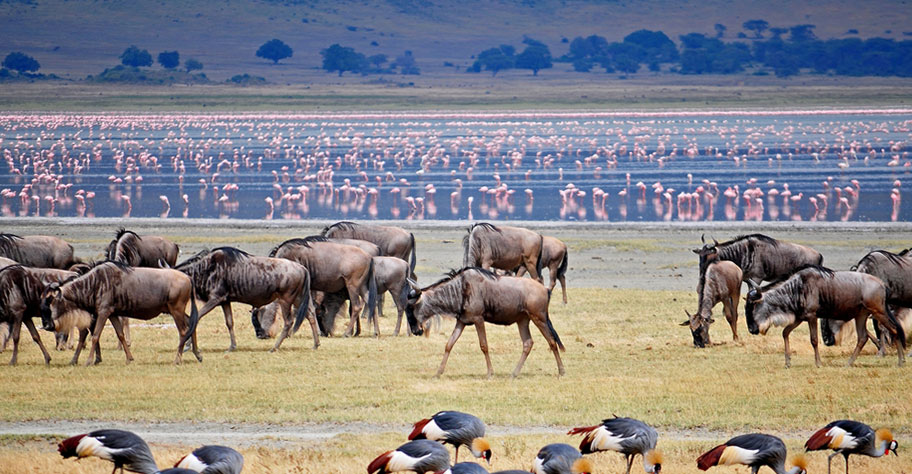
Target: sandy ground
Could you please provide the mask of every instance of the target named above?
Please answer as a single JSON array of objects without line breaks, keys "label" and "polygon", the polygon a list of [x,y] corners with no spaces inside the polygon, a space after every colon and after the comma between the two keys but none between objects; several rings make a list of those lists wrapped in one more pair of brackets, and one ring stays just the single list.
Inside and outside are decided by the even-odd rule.
[{"label": "sandy ground", "polygon": [[[566,241],[570,249],[570,264],[566,279],[571,287],[630,288],[657,290],[692,290],[696,284],[697,258],[690,250],[699,247],[701,234],[722,241],[741,234],[760,232],[781,239],[805,243],[821,251],[828,267],[847,270],[869,250],[881,248],[897,251],[912,246],[912,224],[746,223],[593,224],[553,222],[511,222]],[[1,231],[22,235],[41,234],[56,235],[72,243],[78,258],[100,259],[104,247],[119,227],[124,226],[139,233],[168,236],[181,245],[183,259],[202,249],[228,245],[262,255],[287,238],[317,234],[327,222],[145,220],[96,219],[91,221],[54,219],[0,219]],[[406,426],[370,424],[365,423],[280,425],[201,423],[136,423],[112,421],[102,425],[142,432],[149,441],[176,444],[220,443],[277,446],[330,438],[343,433],[364,434],[407,430]],[[396,222],[414,232],[418,246],[417,272],[422,283],[434,282],[444,271],[460,266],[462,254],[461,241],[469,222]],[[42,435],[79,433],[99,427],[99,421],[46,420],[31,422],[0,422],[0,435]],[[720,434],[697,430],[682,430],[664,435],[683,440],[718,439]],[[549,433],[561,431],[551,427],[490,427],[491,434],[508,435],[519,431]]]}]

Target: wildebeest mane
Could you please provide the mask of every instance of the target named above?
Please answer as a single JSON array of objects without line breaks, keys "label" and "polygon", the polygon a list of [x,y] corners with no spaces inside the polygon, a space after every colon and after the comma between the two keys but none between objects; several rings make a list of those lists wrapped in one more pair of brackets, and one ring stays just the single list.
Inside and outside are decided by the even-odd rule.
[{"label": "wildebeest mane", "polygon": [[123,236],[127,234],[131,234],[135,236],[136,238],[141,240],[141,237],[133,231],[125,229],[124,227],[120,227],[116,233],[115,237],[115,241],[120,240]]},{"label": "wildebeest mane", "polygon": [[325,226],[320,235],[325,237],[330,230],[334,228],[338,228],[344,230],[350,230],[354,228],[357,224],[355,222],[347,221],[341,221],[328,226]]},{"label": "wildebeest mane", "polygon": [[463,238],[464,257],[463,261],[463,265],[468,266],[473,262],[477,262],[480,257],[478,254],[483,250],[477,246],[473,246],[473,234],[476,228],[480,228],[484,230],[493,231],[500,233],[502,232],[499,228],[489,223],[475,223],[467,229],[467,233]]},{"label": "wildebeest mane", "polygon": [[289,245],[296,245],[311,248],[311,243],[316,242],[329,242],[329,239],[322,236],[315,235],[302,238],[295,238],[287,240],[281,243],[275,247],[271,250],[268,256],[270,257],[274,257],[280,248]]},{"label": "wildebeest mane", "polygon": [[490,270],[472,266],[468,266],[457,269],[451,269],[447,272],[446,272],[444,277],[436,282],[431,284],[423,289],[428,289],[443,284],[461,275],[467,271],[473,270],[476,271],[488,279],[495,280],[499,278],[497,274]]},{"label": "wildebeest mane", "polygon": [[887,259],[891,263],[898,266],[905,266],[907,263],[901,257],[910,249],[905,249],[899,255],[885,250],[875,250],[870,252],[860,259],[858,263],[850,268],[855,271],[865,265],[875,265],[876,255],[881,255]]},{"label": "wildebeest mane", "polygon": [[[136,242],[141,242],[142,238],[134,232],[121,227],[117,232],[115,238],[108,246],[107,259],[112,260],[119,260],[129,264],[138,264],[140,260],[140,253]],[[128,236],[132,237],[132,239],[124,239]]]},{"label": "wildebeest mane", "polygon": [[22,240],[21,236],[15,234],[5,233],[0,233],[0,255],[6,256],[8,258],[18,261],[20,254],[17,243],[18,240]]},{"label": "wildebeest mane", "polygon": [[766,235],[757,233],[758,234],[752,234],[740,235],[726,242],[721,243],[718,245],[730,245],[743,240],[755,239],[774,246],[778,246],[779,241],[773,238]]},{"label": "wildebeest mane", "polygon": [[829,278],[835,276],[835,271],[826,267],[819,265],[807,264],[797,268],[794,273],[796,274],[805,270],[814,270],[818,275]]}]

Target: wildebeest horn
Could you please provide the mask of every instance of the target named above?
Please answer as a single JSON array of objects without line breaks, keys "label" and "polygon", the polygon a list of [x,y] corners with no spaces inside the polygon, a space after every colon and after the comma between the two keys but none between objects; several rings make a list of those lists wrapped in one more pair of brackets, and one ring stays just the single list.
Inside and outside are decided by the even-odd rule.
[{"label": "wildebeest horn", "polygon": [[712,239],[715,246],[718,246],[719,245],[718,241],[714,238]]},{"label": "wildebeest horn", "polygon": [[705,233],[703,234],[701,234],[701,241],[704,245],[706,243],[705,240]]},{"label": "wildebeest horn", "polygon": [[680,322],[680,326],[688,326],[690,325],[690,321],[694,318],[693,317],[685,308],[684,311],[687,316],[688,316],[688,320],[681,323]]},{"label": "wildebeest horn", "polygon": [[411,288],[415,290],[419,290],[420,289],[416,281],[410,278],[407,278],[406,280],[408,284]]},{"label": "wildebeest horn", "polygon": [[759,285],[752,280],[750,279],[745,280],[746,284],[747,283],[751,290],[758,290],[759,292]]}]

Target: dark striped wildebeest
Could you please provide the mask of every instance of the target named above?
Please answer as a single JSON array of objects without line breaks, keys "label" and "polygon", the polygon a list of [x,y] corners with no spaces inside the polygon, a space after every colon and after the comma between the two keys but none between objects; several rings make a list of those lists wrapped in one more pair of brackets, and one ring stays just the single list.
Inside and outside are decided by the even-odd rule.
[{"label": "dark striped wildebeest", "polygon": [[704,244],[701,248],[692,250],[699,256],[700,281],[698,291],[703,285],[703,280],[707,266],[714,261],[725,260],[734,262],[742,271],[743,281],[751,280],[759,284],[765,281],[774,283],[785,280],[799,268],[808,265],[822,265],[823,259],[822,255],[814,249],[799,244],[777,240],[762,234],[751,234],[737,237],[727,242],[719,243],[714,239],[712,244],[706,243],[704,238],[700,238]]},{"label": "dark striped wildebeest", "polygon": [[[376,283],[373,276],[374,268],[372,257],[359,248],[332,242],[322,236],[312,236],[302,239],[290,239],[280,244],[271,250],[270,257],[285,258],[304,265],[310,272],[312,292],[333,293],[345,290],[350,301],[349,312],[350,319],[345,335],[360,335],[360,323],[359,316],[366,307],[369,321],[373,319],[375,336],[379,336],[379,325],[373,314],[377,298]],[[323,303],[321,294],[314,301],[315,307]]]},{"label": "dark striped wildebeest", "polygon": [[470,227],[463,239],[464,255],[463,264],[466,268],[472,266],[488,269],[492,268],[511,271],[522,265],[528,271],[533,279],[542,282],[543,239],[540,234],[525,228],[508,226],[497,226],[487,223],[476,223]]},{"label": "dark striped wildebeest", "polygon": [[835,271],[819,266],[808,266],[795,273],[785,281],[763,289],[748,279],[750,290],[747,296],[745,308],[748,329],[751,334],[765,334],[772,325],[784,326],[783,335],[785,350],[786,367],[790,367],[789,335],[791,331],[806,320],[810,329],[810,340],[814,349],[816,366],[821,366],[818,348],[817,333],[817,319],[855,320],[858,337],[856,347],[848,362],[850,367],[867,341],[866,322],[869,314],[892,335],[898,352],[898,365],[904,365],[903,349],[906,345],[904,332],[887,305],[886,288],[879,278],[864,273],[848,271]]},{"label": "dark striped wildebeest", "polygon": [[35,235],[22,237],[14,234],[0,233],[0,256],[8,258],[22,265],[30,267],[66,269],[78,262],[74,257],[73,247],[62,239],[53,236]]},{"label": "dark striped wildebeest", "polygon": [[[198,317],[190,320],[191,331],[195,330],[198,320],[216,307],[221,306],[230,337],[229,351],[236,350],[236,344],[231,303],[237,302],[251,305],[255,308],[277,301],[285,321],[284,327],[271,351],[277,350],[284,339],[298,329],[304,318],[309,315],[310,295],[310,276],[307,268],[295,262],[279,258],[253,256],[241,250],[231,247],[220,247],[210,251],[204,250],[177,265],[175,269],[189,275],[198,299],[205,302],[199,310]],[[320,345],[314,317],[310,317],[315,349]],[[296,318],[291,318],[291,307],[297,304]]]},{"label": "dark striped wildebeest", "polygon": [[[562,290],[562,300],[563,304],[567,304],[567,297],[565,277],[566,271],[568,267],[568,249],[566,244],[557,238],[542,235],[542,268],[548,267],[549,271],[549,291],[553,291],[556,285],[557,281],[560,281]],[[520,265],[516,270],[516,276],[522,276],[525,274],[526,270],[524,265]]]},{"label": "dark striped wildebeest", "polygon": [[[185,337],[192,336],[193,351],[198,360],[203,361],[197,346],[196,336],[189,326],[189,322],[198,318],[192,284],[189,277],[179,271],[167,269],[132,267],[116,262],[105,261],[98,264],[85,274],[68,280],[60,284],[50,284],[42,296],[41,313],[44,329],[67,333],[73,327],[80,329],[80,339],[71,363],[75,365],[84,346],[89,330],[93,332],[92,343],[86,365],[91,365],[93,353],[97,364],[101,362],[99,340],[106,321],[110,319],[129,363],[133,357],[125,341],[119,316],[149,321],[163,313],[171,314],[180,335],[175,364],[181,363]],[[186,311],[189,302],[191,312],[188,318]]]},{"label": "dark striped wildebeest", "polygon": [[709,264],[705,276],[705,282],[698,296],[698,310],[692,315],[685,310],[689,321],[682,322],[681,326],[689,326],[692,333],[694,346],[700,348],[711,344],[709,333],[709,325],[714,322],[712,318],[712,308],[720,302],[723,303],[723,313],[731,328],[734,341],[739,341],[737,330],[738,308],[742,278],[741,269],[733,262],[722,260]]},{"label": "dark striped wildebeest", "polygon": [[468,267],[452,271],[445,278],[422,289],[413,287],[408,296],[406,312],[411,332],[416,335],[422,335],[424,323],[431,317],[438,314],[454,316],[457,325],[446,345],[444,356],[436,375],[441,375],[444,371],[449,354],[466,325],[474,325],[479,339],[480,347],[486,359],[488,378],[494,374],[488,351],[485,324],[506,325],[517,324],[523,344],[522,355],[512,375],[517,376],[532,348],[533,342],[529,328],[530,320],[536,325],[548,343],[556,359],[559,375],[564,375],[564,369],[558,349],[565,350],[563,345],[549,318],[548,307],[550,296],[548,291],[540,282],[519,277],[499,276],[488,270],[475,267]]},{"label": "dark striped wildebeest", "polygon": [[[0,322],[10,325],[10,334],[13,341],[13,353],[9,365],[16,365],[19,346],[19,337],[23,322],[29,331],[31,336],[42,352],[46,364],[50,363],[50,356],[43,344],[39,334],[32,320],[33,317],[40,317],[40,307],[42,294],[46,287],[52,283],[58,283],[69,278],[76,276],[76,273],[65,270],[24,267],[20,265],[12,265],[0,269]],[[2,340],[0,347],[5,346],[6,340]]]},{"label": "dark striped wildebeest", "polygon": [[117,261],[130,266],[157,268],[161,267],[160,262],[164,262],[169,267],[175,267],[179,253],[179,246],[166,238],[152,235],[140,236],[132,231],[120,228],[117,232],[114,240],[110,242],[106,249],[106,259],[113,261]]},{"label": "dark striped wildebeest", "polygon": [[328,238],[347,238],[365,240],[376,244],[382,251],[382,255],[396,257],[409,262],[410,277],[415,279],[414,270],[416,263],[416,249],[414,235],[406,230],[399,227],[368,224],[362,224],[345,221],[341,221],[324,228],[321,235]]}]

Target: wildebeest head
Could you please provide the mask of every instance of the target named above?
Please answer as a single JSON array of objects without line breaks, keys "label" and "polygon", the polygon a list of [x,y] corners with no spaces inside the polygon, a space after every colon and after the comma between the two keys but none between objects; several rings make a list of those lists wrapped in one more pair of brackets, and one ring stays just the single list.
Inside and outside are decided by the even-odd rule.
[{"label": "wildebeest head", "polygon": [[87,311],[77,306],[63,295],[59,284],[55,283],[48,286],[44,291],[41,298],[40,310],[42,321],[43,329],[60,333],[68,333],[73,328],[89,328],[92,324],[92,315]]},{"label": "wildebeest head", "polygon": [[760,334],[765,335],[771,326],[776,325],[783,326],[791,323],[795,319],[795,315],[785,308],[778,307],[764,300],[764,296],[759,285],[749,279],[745,281],[749,284],[750,289],[746,297],[745,311],[747,324],[749,332],[754,335]]},{"label": "wildebeest head", "polygon": [[830,319],[823,319],[821,322],[821,338],[826,346],[832,346],[836,345],[836,337],[838,333],[840,333],[844,322]]},{"label": "wildebeest head", "polygon": [[405,310],[410,331],[414,335],[419,336],[423,334],[424,330],[424,319],[418,319],[422,317],[421,307],[422,305],[422,294],[421,290],[413,280],[407,279],[408,283],[411,288],[408,293],[407,298],[407,302]]},{"label": "wildebeest head", "polygon": [[699,312],[692,315],[686,309],[684,313],[688,316],[688,320],[681,323],[680,325],[689,327],[692,334],[694,347],[703,348],[711,344],[709,333],[709,325],[715,321],[710,317],[703,317]]}]

